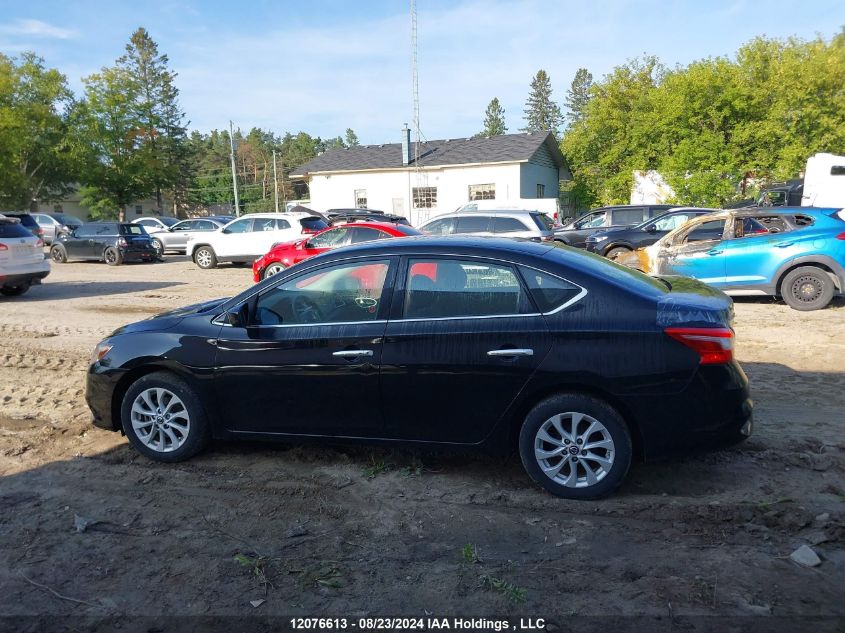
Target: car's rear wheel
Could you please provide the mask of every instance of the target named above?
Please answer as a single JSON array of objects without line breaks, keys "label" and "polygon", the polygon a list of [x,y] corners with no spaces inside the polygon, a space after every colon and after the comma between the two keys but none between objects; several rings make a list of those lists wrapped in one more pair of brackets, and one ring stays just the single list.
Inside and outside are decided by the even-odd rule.
[{"label": "car's rear wheel", "polygon": [[280,263],[272,263],[266,267],[262,275],[262,279],[266,279],[275,275],[285,270],[286,267]]},{"label": "car's rear wheel", "polygon": [[202,246],[195,251],[194,256],[194,260],[197,266],[203,269],[211,269],[217,267],[217,259],[214,250],[209,246]]},{"label": "car's rear wheel", "polygon": [[525,470],[536,483],[556,496],[572,499],[592,499],[607,495],[618,487],[627,473],[632,459],[632,447],[630,433],[624,420],[616,410],[605,402],[595,397],[576,393],[563,393],[545,399],[533,408],[524,421],[519,438],[520,455]]},{"label": "car's rear wheel", "polygon": [[67,256],[66,252],[64,248],[58,245],[54,245],[50,250],[50,256],[53,262],[58,263],[67,263]]},{"label": "car's rear wheel", "polygon": [[123,398],[121,409],[121,418],[123,429],[133,447],[148,458],[158,461],[173,462],[188,459],[203,449],[209,438],[208,425],[204,410],[194,390],[181,378],[166,372],[156,372],[142,377],[130,386]]},{"label": "car's rear wheel", "polygon": [[611,260],[614,260],[621,255],[632,252],[630,251],[632,250],[625,247],[614,247],[609,250],[605,253],[605,257]]},{"label": "car's rear wheel", "polygon": [[24,294],[30,287],[29,283],[13,286],[8,286],[0,288],[0,293],[4,296],[18,296]]},{"label": "car's rear wheel", "polygon": [[783,279],[781,286],[781,294],[784,300],[791,308],[801,311],[808,311],[822,309],[829,304],[834,294],[834,283],[830,276],[823,270],[814,266],[802,266],[788,273]]},{"label": "car's rear wheel", "polygon": [[105,249],[103,257],[106,263],[111,266],[116,266],[122,264],[123,260],[123,256],[117,248],[113,247],[109,247]]},{"label": "car's rear wheel", "polygon": [[157,238],[151,238],[151,244],[153,248],[156,252],[156,256],[159,260],[163,257],[164,253],[164,246],[162,242]]}]

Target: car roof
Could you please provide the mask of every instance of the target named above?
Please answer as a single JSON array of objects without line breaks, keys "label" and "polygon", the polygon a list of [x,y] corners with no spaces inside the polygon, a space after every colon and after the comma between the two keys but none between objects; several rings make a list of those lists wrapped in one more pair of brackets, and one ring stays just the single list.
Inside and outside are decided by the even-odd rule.
[{"label": "car roof", "polygon": [[471,210],[447,213],[438,215],[430,219],[426,223],[441,219],[468,216],[476,217],[482,215],[520,216],[529,215],[542,215],[542,212],[538,210],[520,209],[486,209],[482,210]]}]

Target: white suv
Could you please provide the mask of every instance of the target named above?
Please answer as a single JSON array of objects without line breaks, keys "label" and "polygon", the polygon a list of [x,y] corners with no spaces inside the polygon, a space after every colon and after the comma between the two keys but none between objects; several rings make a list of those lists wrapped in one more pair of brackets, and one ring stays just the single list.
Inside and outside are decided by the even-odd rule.
[{"label": "white suv", "polygon": [[305,231],[306,223],[300,222],[304,218],[313,218],[308,213],[255,213],[236,219],[217,230],[191,236],[187,243],[186,252],[200,268],[206,269],[213,268],[220,262],[250,262],[266,253],[275,243],[296,241]]},{"label": "white suv", "polygon": [[32,284],[37,284],[50,273],[50,267],[49,260],[45,259],[42,240],[23,227],[18,219],[0,215],[0,294],[7,296],[14,296],[22,294],[27,291]]}]

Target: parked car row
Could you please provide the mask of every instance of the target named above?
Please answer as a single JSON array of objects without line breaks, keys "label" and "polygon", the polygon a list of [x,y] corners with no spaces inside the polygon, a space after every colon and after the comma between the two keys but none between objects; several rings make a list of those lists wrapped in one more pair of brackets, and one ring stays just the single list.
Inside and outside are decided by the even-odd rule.
[{"label": "parked car row", "polygon": [[24,226],[19,218],[0,215],[0,293],[4,296],[15,296],[23,294],[34,284],[38,284],[50,273],[50,266],[49,261],[45,259],[43,251],[43,240],[34,234]]}]

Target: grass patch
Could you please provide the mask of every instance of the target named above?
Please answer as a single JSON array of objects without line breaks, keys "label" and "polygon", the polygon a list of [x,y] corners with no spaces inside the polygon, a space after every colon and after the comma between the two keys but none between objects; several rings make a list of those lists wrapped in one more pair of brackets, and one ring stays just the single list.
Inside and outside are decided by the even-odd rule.
[{"label": "grass patch", "polygon": [[480,562],[478,555],[478,550],[476,544],[467,543],[462,547],[461,552],[461,556],[464,562],[470,565],[476,564]]},{"label": "grass patch", "polygon": [[516,604],[520,604],[524,602],[527,594],[527,590],[503,579],[485,574],[478,577],[481,587],[489,591],[494,591],[500,593]]}]

